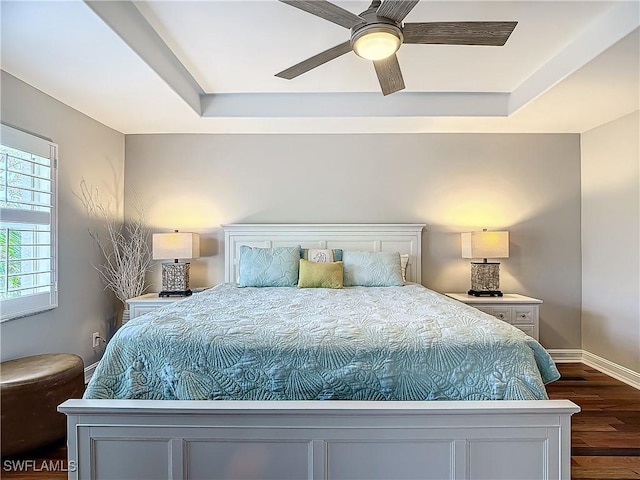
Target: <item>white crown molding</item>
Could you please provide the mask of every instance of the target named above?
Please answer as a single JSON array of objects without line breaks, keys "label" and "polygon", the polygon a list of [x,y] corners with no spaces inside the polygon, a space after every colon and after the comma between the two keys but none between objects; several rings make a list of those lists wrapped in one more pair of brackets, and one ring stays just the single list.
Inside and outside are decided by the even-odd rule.
[{"label": "white crown molding", "polygon": [[542,66],[509,95],[509,115],[514,113],[550,89],[632,32],[640,26],[640,3],[623,1],[614,6],[603,15],[590,24],[586,30],[548,62]]},{"label": "white crown molding", "polygon": [[476,117],[507,117],[509,93],[473,92],[401,92],[385,97],[377,92],[366,93],[358,92],[340,93],[260,93],[210,94],[202,95],[202,117],[228,118],[233,117],[245,118],[262,117],[293,118],[314,117],[433,117],[451,116]]},{"label": "white crown molding", "polygon": [[167,85],[171,88],[192,108],[200,115],[201,97],[204,92],[195,79],[137,8],[132,1],[84,1],[133,51],[138,54],[143,61],[149,65]]}]

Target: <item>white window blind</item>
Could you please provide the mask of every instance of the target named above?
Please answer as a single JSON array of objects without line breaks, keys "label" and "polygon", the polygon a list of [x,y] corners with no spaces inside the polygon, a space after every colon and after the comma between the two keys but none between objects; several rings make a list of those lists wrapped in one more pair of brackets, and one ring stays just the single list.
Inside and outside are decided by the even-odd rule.
[{"label": "white window blind", "polygon": [[57,255],[56,188],[57,144],[1,124],[0,138],[0,321],[35,313],[57,307]]}]

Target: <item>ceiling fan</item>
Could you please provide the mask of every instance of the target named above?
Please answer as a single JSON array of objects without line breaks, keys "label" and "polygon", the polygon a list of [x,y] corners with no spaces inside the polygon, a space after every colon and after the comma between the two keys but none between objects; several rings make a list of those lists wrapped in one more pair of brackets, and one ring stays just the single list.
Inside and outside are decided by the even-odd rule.
[{"label": "ceiling fan", "polygon": [[358,56],[373,61],[383,95],[387,95],[405,89],[404,82],[396,54],[402,44],[438,44],[463,45],[504,46],[518,22],[513,21],[433,22],[409,23],[401,24],[403,20],[420,0],[373,0],[368,9],[356,15],[326,0],[278,0],[284,3],[290,5],[351,30],[351,35],[349,40],[311,57],[275,75],[279,78],[292,79],[321,65],[353,50]]}]

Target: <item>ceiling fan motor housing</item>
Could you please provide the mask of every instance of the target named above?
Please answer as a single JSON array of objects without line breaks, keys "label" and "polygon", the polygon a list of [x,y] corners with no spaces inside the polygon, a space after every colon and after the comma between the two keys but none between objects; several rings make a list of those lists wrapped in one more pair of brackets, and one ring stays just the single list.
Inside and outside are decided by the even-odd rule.
[{"label": "ceiling fan motor housing", "polygon": [[354,26],[351,30],[352,44],[354,36],[358,35],[360,36],[365,33],[363,31],[373,27],[378,27],[383,28],[390,27],[393,31],[397,32],[402,36],[401,22],[397,22],[389,18],[377,15],[375,8],[371,8],[359,14],[359,17],[365,21]]},{"label": "ceiling fan motor housing", "polygon": [[[367,36],[378,34],[385,34],[397,38],[397,49],[402,44],[404,39],[400,25],[392,20],[386,18],[373,15],[374,19],[370,20],[368,17],[366,23],[359,24],[352,28],[350,43],[352,48],[357,55],[362,56],[359,52],[357,45],[358,41]],[[392,51],[391,54],[396,52]]]}]

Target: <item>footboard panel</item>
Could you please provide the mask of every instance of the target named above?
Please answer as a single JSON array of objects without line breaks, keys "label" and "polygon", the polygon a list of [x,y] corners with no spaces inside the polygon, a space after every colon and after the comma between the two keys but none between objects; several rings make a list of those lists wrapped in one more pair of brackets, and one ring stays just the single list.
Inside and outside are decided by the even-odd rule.
[{"label": "footboard panel", "polygon": [[433,402],[310,402],[69,400],[58,407],[68,418],[69,465],[76,467],[69,474],[69,479],[296,479],[332,480],[445,479],[570,479],[570,417],[580,409],[570,401]]}]

